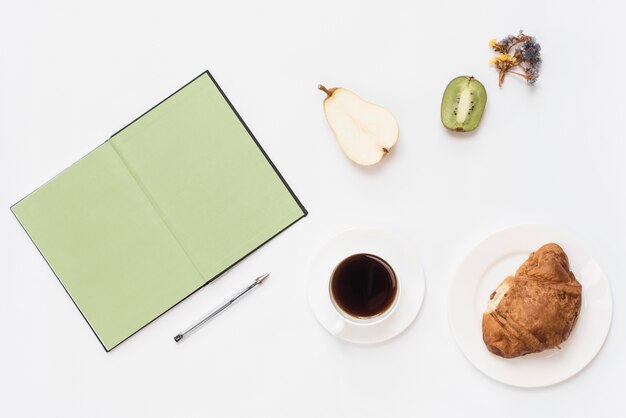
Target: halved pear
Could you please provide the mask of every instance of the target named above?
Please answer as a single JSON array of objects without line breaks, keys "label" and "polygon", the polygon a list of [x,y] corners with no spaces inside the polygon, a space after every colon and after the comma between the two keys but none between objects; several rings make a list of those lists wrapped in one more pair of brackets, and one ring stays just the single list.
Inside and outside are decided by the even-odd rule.
[{"label": "halved pear", "polygon": [[349,159],[358,164],[366,166],[375,164],[382,160],[396,143],[399,135],[399,126],[393,114],[383,107],[366,101],[351,91],[343,88],[335,88],[327,89],[320,84],[318,88],[328,94],[323,103],[326,118],[337,139],[340,146]]}]

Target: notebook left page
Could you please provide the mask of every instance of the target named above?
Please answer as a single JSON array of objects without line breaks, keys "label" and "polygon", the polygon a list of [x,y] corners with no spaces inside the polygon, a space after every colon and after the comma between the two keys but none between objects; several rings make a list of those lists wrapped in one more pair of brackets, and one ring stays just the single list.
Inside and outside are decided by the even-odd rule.
[{"label": "notebook left page", "polygon": [[111,349],[188,295],[190,290],[200,287],[204,281],[128,170],[108,140],[103,144],[12,207],[14,213],[48,263],[107,351]]}]

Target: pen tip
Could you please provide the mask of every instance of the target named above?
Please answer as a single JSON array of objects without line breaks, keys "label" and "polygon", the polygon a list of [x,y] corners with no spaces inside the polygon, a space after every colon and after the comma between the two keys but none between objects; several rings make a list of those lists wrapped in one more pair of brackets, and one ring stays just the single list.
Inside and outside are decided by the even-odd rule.
[{"label": "pen tip", "polygon": [[178,334],[178,335],[174,337],[174,339],[177,343],[178,342],[183,339],[183,336],[180,334]]},{"label": "pen tip", "polygon": [[268,277],[270,273],[267,273],[263,275],[258,277],[256,280],[257,283],[260,284]]}]

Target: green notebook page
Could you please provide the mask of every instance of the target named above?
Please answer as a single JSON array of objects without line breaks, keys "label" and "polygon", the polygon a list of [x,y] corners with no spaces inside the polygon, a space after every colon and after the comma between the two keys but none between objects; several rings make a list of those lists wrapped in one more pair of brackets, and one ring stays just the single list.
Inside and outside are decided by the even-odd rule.
[{"label": "green notebook page", "polygon": [[99,147],[11,208],[102,343],[108,351],[306,214],[304,209],[241,120],[207,71],[119,132]]}]

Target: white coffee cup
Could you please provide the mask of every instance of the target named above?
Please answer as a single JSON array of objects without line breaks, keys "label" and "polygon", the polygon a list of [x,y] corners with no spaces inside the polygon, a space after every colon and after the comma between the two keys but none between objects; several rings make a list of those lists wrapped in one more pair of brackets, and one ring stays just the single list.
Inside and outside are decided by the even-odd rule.
[{"label": "white coffee cup", "polygon": [[[380,324],[389,318],[397,308],[401,293],[401,284],[398,276],[393,269],[390,264],[381,257],[373,254],[355,254],[339,262],[329,279],[329,297],[337,317],[336,321],[330,330],[334,335],[338,335],[349,325],[361,327],[366,327]],[[374,257],[379,262],[387,267],[392,274],[395,281],[395,291],[394,300],[382,311],[370,316],[357,316],[343,309],[337,301],[333,293],[332,286],[337,268],[343,263],[350,258],[359,255],[365,255]]]}]

